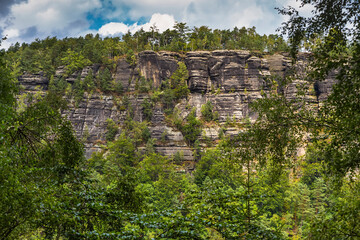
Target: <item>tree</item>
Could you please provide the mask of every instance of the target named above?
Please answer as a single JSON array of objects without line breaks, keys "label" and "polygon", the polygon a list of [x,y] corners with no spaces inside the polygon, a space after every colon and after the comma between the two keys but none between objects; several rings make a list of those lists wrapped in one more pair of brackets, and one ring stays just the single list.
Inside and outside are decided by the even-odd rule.
[{"label": "tree", "polygon": [[185,23],[180,22],[176,22],[174,26],[175,38],[174,40],[177,46],[177,50],[184,50],[187,43],[187,33],[189,29],[189,27],[185,25],[187,24]]},{"label": "tree", "polygon": [[104,92],[108,92],[113,90],[112,77],[112,75],[109,69],[107,68],[104,69],[104,70],[99,73],[97,80],[97,84],[100,89]]},{"label": "tree", "polygon": [[179,61],[177,70],[174,72],[170,78],[170,87],[175,90],[174,91],[175,97],[178,99],[185,97],[189,94],[189,90],[187,86],[188,72],[186,65],[182,62],[180,62]]},{"label": "tree", "polygon": [[189,145],[193,146],[195,142],[199,136],[201,132],[201,128],[202,124],[201,123],[196,117],[196,110],[194,107],[189,114],[186,119],[186,122],[180,127],[180,131],[181,131],[185,139],[188,143]]},{"label": "tree", "polygon": [[311,5],[316,9],[313,16],[308,18],[300,16],[297,10],[291,7],[279,10],[281,14],[290,15],[290,20],[283,25],[283,32],[288,33],[291,45],[292,54],[295,57],[301,42],[311,38],[316,34],[319,36],[323,36],[320,43],[313,48],[313,63],[311,64],[313,69],[308,75],[313,79],[322,80],[331,72],[335,72],[338,82],[333,88],[333,92],[321,110],[321,122],[327,124],[320,124],[328,135],[331,142],[326,149],[329,166],[333,172],[343,174],[356,169],[360,166],[360,148],[358,145],[360,133],[356,130],[360,122],[360,107],[357,93],[360,89],[360,22],[359,18],[360,10],[360,3],[357,1],[338,1],[334,0],[326,1],[311,1],[301,1],[302,6]]},{"label": "tree", "polygon": [[93,73],[92,69],[91,68],[88,72],[88,73],[85,77],[82,83],[83,87],[85,91],[90,92],[94,90],[95,89],[95,85]]},{"label": "tree", "polygon": [[145,99],[142,103],[141,105],[143,109],[142,110],[144,118],[144,120],[151,121],[151,119],[153,115],[153,103],[147,99]]},{"label": "tree", "polygon": [[65,65],[66,73],[66,75],[69,75],[75,72],[76,71],[81,69],[88,65],[90,65],[91,62],[82,55],[76,52],[69,49],[68,49],[65,57],[61,58],[62,63]]},{"label": "tree", "polygon": [[21,234],[31,232],[41,226],[56,229],[57,222],[48,219],[49,216],[56,216],[61,206],[57,203],[71,204],[71,197],[66,197],[79,187],[82,176],[82,171],[80,167],[84,159],[82,146],[76,138],[69,122],[61,117],[59,107],[64,106],[63,101],[60,96],[48,95],[43,100],[30,104],[23,112],[16,112],[10,97],[7,104],[1,105],[1,112],[7,111],[6,117],[2,117],[2,122],[0,132],[0,137],[2,141],[0,148],[1,159],[0,164],[0,177],[1,183],[0,190],[1,194],[0,207],[3,213],[0,218],[0,239],[18,238]]},{"label": "tree", "polygon": [[[316,45],[312,47],[312,55],[311,70],[308,74],[308,78],[314,80],[323,80],[330,73],[335,73],[337,82],[333,87],[332,93],[319,109],[315,117],[303,118],[301,125],[305,123],[309,126],[313,126],[312,139],[319,147],[324,159],[327,180],[332,180],[331,185],[334,190],[333,194],[339,196],[336,201],[330,202],[327,213],[317,217],[314,225],[311,230],[312,236],[316,238],[343,239],[355,239],[359,238],[358,226],[360,210],[358,206],[358,198],[354,200],[350,195],[357,194],[359,182],[360,152],[360,133],[358,127],[360,123],[360,103],[359,99],[360,83],[360,1],[314,0],[301,0],[301,7],[310,6],[314,8],[313,15],[309,17],[300,16],[297,10],[292,7],[278,9],[280,13],[291,17],[284,25],[282,29],[284,34],[288,34],[291,45],[291,53],[294,59],[301,48],[303,42],[310,41],[317,37]],[[349,195],[346,188],[350,186],[353,192]],[[336,225],[329,224],[331,222]]]},{"label": "tree", "polygon": [[205,121],[209,122],[214,120],[214,121],[218,120],[218,112],[214,111],[216,112],[213,111],[213,106],[211,102],[212,101],[207,101],[201,108],[201,112],[202,116]]}]

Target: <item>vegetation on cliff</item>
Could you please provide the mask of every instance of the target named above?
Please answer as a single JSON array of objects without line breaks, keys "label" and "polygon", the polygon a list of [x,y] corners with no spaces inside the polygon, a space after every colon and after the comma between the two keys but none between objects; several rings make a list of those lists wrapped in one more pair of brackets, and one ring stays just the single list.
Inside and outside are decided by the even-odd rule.
[{"label": "vegetation on cliff", "polygon": [[22,44],[18,43],[8,48],[6,56],[8,61],[18,68],[19,72],[27,71],[32,73],[45,72],[49,77],[55,73],[55,69],[60,66],[65,66],[66,74],[71,74],[87,65],[100,63],[106,65],[111,68],[112,62],[121,56],[126,56],[127,62],[132,66],[136,65],[136,58],[134,54],[146,50],[153,50],[158,51],[162,50],[178,52],[205,50],[232,49],[249,50],[271,53],[288,50],[288,46],[286,42],[281,36],[275,35],[261,35],[256,32],[255,28],[235,28],[232,30],[213,30],[205,26],[195,28],[190,30],[188,26],[184,23],[177,23],[172,31],[169,29],[162,33],[155,28],[148,32],[141,29],[134,34],[128,33],[122,37],[102,38],[98,35],[89,34],[84,37],[58,39],[55,37],[48,37],[42,40],[38,39],[34,42],[29,44],[24,43]]},{"label": "vegetation on cliff", "polygon": [[[312,4],[317,10],[312,18],[301,18],[293,8],[280,10],[291,17],[283,30],[288,31],[293,50],[297,48],[300,42],[316,35],[318,44],[313,46],[314,57],[309,79],[320,79],[332,71],[336,72],[338,82],[329,98],[315,108],[305,97],[306,85],[298,87],[298,96],[290,100],[284,96],[284,89],[292,77],[283,80],[267,79],[269,90],[263,92],[262,97],[251,105],[258,114],[256,122],[244,124],[237,135],[223,138],[217,146],[202,152],[198,151],[197,167],[193,173],[183,172],[182,162],[156,154],[146,122],[135,122],[129,109],[121,132],[114,121],[107,120],[107,142],[102,151],[94,154],[88,161],[84,158],[81,144],[75,137],[70,124],[60,113],[66,105],[61,97],[75,89],[75,95],[93,91],[123,94],[122,86],[116,86],[111,77],[111,58],[127,53],[130,64],[137,61],[130,49],[139,50],[139,46],[162,47],[175,47],[179,50],[188,50],[189,46],[206,46],[208,35],[199,37],[202,41],[185,40],[186,24],[175,25],[176,42],[164,43],[153,28],[151,42],[141,43],[140,32],[135,39],[129,34],[124,36],[124,41],[88,36],[83,39],[49,39],[22,46],[15,46],[0,57],[0,210],[0,239],[271,239],[360,239],[359,124],[360,38],[359,1],[303,1],[303,4]],[[186,118],[180,119],[173,105],[190,94],[186,85],[186,66],[180,62],[177,70],[159,89],[154,89],[139,77],[135,94],[148,93],[148,99],[142,103],[145,119],[150,121],[153,104],[160,103],[168,110],[167,114],[191,146],[197,150],[201,126],[217,120],[211,102],[204,104],[201,120],[192,109]],[[16,101],[18,70],[45,71],[51,75],[57,65],[64,64],[67,76],[90,62],[106,64],[97,77],[90,74],[81,82],[79,78],[73,83],[71,91],[64,79],[53,79],[45,96],[28,95],[25,106]],[[123,49],[114,47],[109,43],[121,46],[131,43],[137,46]],[[127,99],[124,94],[123,107],[130,108]],[[306,149],[304,155],[297,154],[300,148]],[[78,47],[71,48],[69,42]],[[105,48],[110,52],[100,52]]]}]

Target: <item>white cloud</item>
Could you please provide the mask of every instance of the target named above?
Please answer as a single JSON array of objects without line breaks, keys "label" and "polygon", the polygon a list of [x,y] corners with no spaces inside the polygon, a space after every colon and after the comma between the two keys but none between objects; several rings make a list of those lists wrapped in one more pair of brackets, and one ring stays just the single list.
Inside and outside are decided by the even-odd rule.
[{"label": "white cloud", "polygon": [[125,6],[128,10],[126,13],[127,17],[128,18],[133,21],[137,21],[143,17],[149,17],[156,13],[167,14],[171,15],[175,17],[175,19],[181,20],[184,11],[189,4],[194,1],[199,1],[197,0],[148,0],[111,0],[112,4],[118,9],[113,12],[112,18],[119,16],[125,12],[123,10]]},{"label": "white cloud", "polygon": [[156,14],[153,14],[149,22],[142,25],[137,26],[134,30],[136,31],[142,28],[146,31],[149,31],[151,26],[156,26],[156,28],[160,31],[158,32],[162,32],[168,29],[172,29],[175,23],[175,20],[173,16],[172,15],[155,13]]},{"label": "white cloud", "polygon": [[24,29],[35,25],[40,32],[49,32],[58,30],[62,30],[72,23],[85,18],[88,11],[101,6],[100,0],[59,0],[55,1],[51,0],[30,0],[27,2],[13,5],[11,8],[11,13],[14,17],[13,22],[14,27],[21,29]]},{"label": "white cloud", "polygon": [[0,28],[3,29],[3,33],[9,32],[13,33],[17,32],[19,34],[8,34],[8,40],[4,42],[3,47],[12,43],[32,40],[35,38],[42,38],[55,35],[59,37],[72,36],[78,36],[80,32],[82,32],[89,28],[89,23],[87,22],[86,15],[88,12],[101,6],[100,0],[30,0],[11,5],[9,13],[10,18],[0,20]]},{"label": "white cloud", "polygon": [[[7,32],[9,37],[8,43],[31,41],[35,38],[44,38],[48,36],[56,36],[60,38],[67,36],[77,36],[87,33],[93,33],[97,32],[104,36],[120,35],[129,31],[133,33],[142,28],[147,31],[155,24],[160,31],[172,28],[176,21],[186,22],[189,27],[205,25],[213,29],[231,29],[235,27],[250,27],[255,26],[260,34],[267,34],[274,33],[276,28],[279,27],[284,18],[278,15],[274,7],[298,4],[295,0],[256,0],[250,1],[242,0],[130,0],[28,0],[13,5],[8,9],[11,17],[0,19],[0,27],[2,33]],[[90,29],[91,22],[97,24],[86,19],[89,14],[110,23],[102,25],[98,31]],[[312,10],[304,7],[302,11],[308,12]]]},{"label": "white cloud", "polygon": [[259,33],[264,34],[274,33],[276,28],[280,23],[279,18],[276,17],[276,10],[274,9],[275,1],[270,1],[258,0],[254,1],[236,0],[197,0],[188,5],[184,15],[184,21],[188,23],[191,26],[199,26],[203,25],[208,26],[213,29],[215,28],[224,29],[231,29],[235,27],[249,27],[256,26]]},{"label": "white cloud", "polygon": [[246,27],[252,27],[256,21],[263,20],[265,15],[264,11],[259,7],[255,5],[251,6],[247,7],[249,8],[244,9],[242,13],[240,14],[234,14],[230,17],[236,21],[236,26],[239,27],[245,26]]},{"label": "white cloud", "polygon": [[123,23],[119,22],[111,22],[102,26],[99,30],[99,34],[103,36],[116,35],[124,34],[128,32],[134,33],[142,28],[146,31],[149,31],[151,26],[156,26],[160,33],[161,32],[165,31],[166,29],[170,29],[174,26],[175,22],[175,20],[173,16],[166,14],[162,14],[157,13],[153,14],[149,22],[145,23],[146,24],[139,25],[135,23],[131,25],[127,25]]},{"label": "white cloud", "polygon": [[3,35],[7,37],[8,38],[14,38],[19,37],[19,31],[16,29],[6,29],[3,33]]},{"label": "white cloud", "polygon": [[125,23],[114,22],[110,22],[110,23],[103,25],[99,30],[99,34],[105,36],[122,34],[127,33],[130,28],[130,26],[123,24]]},{"label": "white cloud", "polygon": [[298,10],[300,15],[303,16],[308,17],[312,16],[312,12],[314,9],[314,7],[310,4],[306,4],[305,6],[301,7],[301,2],[300,2],[296,0],[277,0],[275,1],[281,5],[281,6],[286,7],[290,6],[296,8],[294,9]]},{"label": "white cloud", "polygon": [[[262,34],[274,33],[276,28],[280,26],[281,21],[281,17],[277,16],[277,12],[274,8],[280,0],[254,0],[252,1],[242,0],[158,0],[112,0],[112,5],[117,8],[107,16],[111,22],[123,22],[127,20],[137,21],[141,18],[149,19],[154,13],[158,13],[172,15],[178,22],[186,22],[189,27],[205,25],[213,29],[218,28],[224,29],[244,26],[249,27],[256,26],[258,31]],[[121,20],[113,20],[120,16]],[[289,0],[281,0],[284,1],[291,1]]]}]

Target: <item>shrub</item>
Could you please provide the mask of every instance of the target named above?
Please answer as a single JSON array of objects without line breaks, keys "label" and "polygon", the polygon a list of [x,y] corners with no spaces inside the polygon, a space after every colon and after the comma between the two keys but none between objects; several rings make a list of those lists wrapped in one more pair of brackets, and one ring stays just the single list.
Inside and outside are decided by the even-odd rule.
[{"label": "shrub", "polygon": [[95,86],[93,73],[92,69],[90,69],[87,76],[84,79],[83,83],[83,87],[85,91],[89,92],[95,89]]},{"label": "shrub", "polygon": [[173,156],[173,160],[175,164],[180,165],[181,165],[184,160],[184,155],[183,151],[177,151]]},{"label": "shrub", "polygon": [[104,70],[99,73],[98,78],[98,87],[99,87],[101,91],[106,92],[112,91],[113,89],[112,79],[112,75],[109,69],[107,68],[104,69]]},{"label": "shrub", "polygon": [[202,125],[200,121],[196,118],[196,115],[195,108],[193,108],[189,115],[187,117],[187,121],[186,123],[182,125],[181,129],[180,129],[183,134],[184,138],[185,138],[189,145],[193,146],[198,137],[201,133],[201,129]]},{"label": "shrub", "polygon": [[124,89],[122,83],[119,81],[114,81],[113,83],[114,87],[113,88],[115,92],[115,93],[122,94],[124,93]]},{"label": "shrub", "polygon": [[153,110],[152,112],[153,105],[151,101],[148,101],[148,99],[145,99],[142,103],[141,105],[142,107],[143,116],[145,120],[150,121],[151,121]]},{"label": "shrub", "polygon": [[126,54],[126,61],[130,66],[135,67],[137,63],[137,60],[135,55],[132,49],[129,49],[127,53]]},{"label": "shrub", "polygon": [[108,141],[112,141],[114,140],[116,135],[118,131],[118,127],[112,119],[107,119],[106,121],[107,125],[106,127],[107,131],[105,135],[105,139]]},{"label": "shrub", "polygon": [[203,118],[206,122],[215,121],[219,119],[219,114],[216,110],[214,113],[213,108],[213,106],[211,102],[209,101],[207,101],[206,104],[203,105],[201,109],[201,113]]}]

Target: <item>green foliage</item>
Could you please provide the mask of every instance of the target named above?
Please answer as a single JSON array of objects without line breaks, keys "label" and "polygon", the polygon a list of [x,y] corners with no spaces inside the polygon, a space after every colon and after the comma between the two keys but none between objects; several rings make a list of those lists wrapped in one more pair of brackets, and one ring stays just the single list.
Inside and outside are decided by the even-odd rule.
[{"label": "green foliage", "polygon": [[228,173],[229,169],[226,169],[223,165],[222,167],[222,162],[221,158],[222,154],[218,149],[213,149],[215,150],[209,150],[205,152],[201,159],[198,163],[194,175],[195,179],[194,180],[197,185],[202,185],[207,176],[211,179],[217,179],[219,178],[225,182],[233,182],[232,180],[222,179],[232,176]]},{"label": "green foliage", "polygon": [[94,90],[95,89],[95,85],[93,73],[92,69],[91,68],[88,72],[88,73],[84,79],[82,83],[83,87],[85,91],[90,92]]},{"label": "green foliage", "polygon": [[[222,183],[221,181],[206,179],[203,186],[200,188],[196,188],[190,192],[185,200],[191,217],[195,222],[200,223],[207,227],[216,230],[219,234],[226,239],[235,239],[239,238],[254,239],[285,239],[281,233],[277,231],[272,231],[259,222],[254,220],[253,222],[249,223],[247,217],[244,213],[246,213],[246,203],[248,195],[247,195],[243,188],[232,189]],[[253,211],[256,211],[257,207],[253,206]],[[251,204],[255,204],[254,200]]]},{"label": "green foliage", "polygon": [[0,237],[4,239],[17,239],[23,234],[48,225],[55,226],[54,222],[46,223],[49,215],[56,216],[59,209],[55,204],[59,202],[69,204],[68,194],[76,190],[79,186],[75,179],[82,181],[82,171],[79,166],[84,162],[82,146],[75,137],[70,123],[61,117],[59,109],[63,105],[61,97],[54,95],[46,95],[44,99],[30,104],[22,112],[16,112],[10,100],[2,101],[1,111],[8,109],[9,113],[6,118],[2,117],[2,126],[0,130],[0,138],[4,140],[0,147],[1,162],[0,167],[0,175],[1,183],[0,190],[2,197],[0,201],[0,206],[3,212],[0,218]]},{"label": "green foliage", "polygon": [[174,89],[174,94],[176,99],[180,99],[188,96],[189,92],[190,92],[187,86],[188,72],[188,71],[185,64],[182,62],[178,62],[178,67],[176,71],[174,72],[170,78],[170,88],[173,89]]},{"label": "green foliage", "polygon": [[0,52],[0,106],[2,111],[0,115],[3,117],[7,116],[6,112],[15,104],[15,99],[14,95],[17,91],[15,80],[15,79],[11,77],[11,73],[9,69],[7,68],[3,59],[3,52]]},{"label": "green foliage", "polygon": [[[175,155],[173,161],[155,153],[155,142],[146,123],[133,121],[133,112],[128,96],[124,95],[121,107],[128,112],[120,137],[115,140],[118,128],[114,121],[107,119],[106,145],[88,161],[84,160],[83,147],[75,137],[70,123],[60,116],[66,104],[61,97],[65,93],[79,104],[85,92],[92,92],[97,88],[106,93],[124,93],[121,84],[114,82],[110,69],[121,54],[133,68],[137,65],[135,53],[144,49],[186,51],[193,50],[240,49],[256,50],[270,53],[287,49],[287,43],[277,35],[261,36],[252,28],[235,28],[231,30],[213,30],[204,26],[190,30],[185,23],[176,23],[173,29],[160,33],[154,25],[148,33],[141,29],[133,35],[129,32],[121,39],[111,38],[101,39],[99,35],[63,39],[49,38],[28,44],[11,46],[6,53],[0,51],[0,210],[0,239],[7,239],[223,239],[285,239],[288,235],[296,239],[359,239],[359,134],[357,130],[359,125],[359,34],[357,20],[359,6],[356,1],[340,3],[336,1],[302,1],[303,5],[312,4],[316,10],[311,18],[303,18],[293,9],[280,11],[291,16],[285,27],[294,51],[306,35],[307,45],[312,44],[313,59],[309,78],[322,79],[335,69],[338,82],[328,100],[321,105],[317,111],[309,104],[305,89],[298,86],[298,95],[290,100],[283,91],[291,79],[266,79],[266,92],[250,106],[259,116],[252,122],[245,122],[244,129],[236,135],[222,139],[219,145],[202,153],[198,137],[202,130],[194,108],[184,120],[174,107],[179,100],[188,96],[188,72],[184,63],[179,62],[177,70],[152,96],[152,100],[145,99],[142,105],[144,119],[150,120],[154,103],[160,101],[174,124],[182,133],[188,144],[193,147],[197,165],[193,176],[183,170],[181,151]],[[65,64],[66,74],[63,78],[50,78],[49,93],[41,99],[31,96],[16,103],[16,78],[21,71],[35,72],[44,71],[47,76],[54,75],[54,68]],[[95,79],[91,71],[83,81],[77,78],[71,89],[64,78],[92,63],[99,63],[103,65]],[[205,121],[214,121],[218,118],[210,101],[200,109]],[[139,78],[136,89],[144,93],[153,90],[147,79]],[[238,126],[237,122],[228,117],[225,125]],[[307,149],[303,160],[298,154],[299,147]],[[166,143],[166,130],[160,139]],[[351,22],[354,29],[344,28]]]},{"label": "green foliage", "polygon": [[[329,207],[325,209],[319,207],[319,200],[316,201],[317,205],[315,207],[316,211],[315,219],[311,223],[309,232],[309,236],[319,239],[321,238],[332,239],[358,239],[360,236],[359,227],[359,217],[358,213],[360,212],[359,205],[359,179],[353,182],[347,182],[334,194],[331,197],[328,201]],[[320,195],[322,192],[320,187],[320,194],[315,192],[316,199],[320,198],[322,200],[326,200]],[[323,184],[320,181],[320,186]]]},{"label": "green foliage", "polygon": [[151,82],[148,80],[144,78],[146,77],[141,76],[140,79],[137,80],[137,85],[136,83],[135,89],[142,93],[146,93],[150,91],[151,87],[152,89]]},{"label": "green foliage", "polygon": [[178,152],[180,151],[176,152],[173,157],[173,160],[175,164],[180,165],[183,163],[184,159],[184,155],[183,151]]},{"label": "green foliage", "polygon": [[106,126],[107,132],[105,134],[105,139],[108,141],[112,141],[114,140],[116,135],[118,132],[118,127],[115,122],[111,119],[107,119],[106,122]]},{"label": "green foliage", "polygon": [[153,110],[152,112],[153,105],[151,101],[148,101],[148,99],[145,99],[142,103],[141,105],[143,109],[142,110],[144,118],[144,120],[151,121],[152,116],[153,114]]},{"label": "green foliage", "polygon": [[70,49],[69,48],[66,52],[64,57],[62,58],[61,59],[62,64],[64,64],[65,65],[66,73],[67,76],[70,75],[76,71],[79,70],[83,69],[86,66],[91,64],[90,60],[87,59],[82,55]]},{"label": "green foliage", "polygon": [[124,93],[124,89],[122,83],[119,81],[115,81],[115,79],[113,84],[114,86],[114,92],[118,94],[122,94]]},{"label": "green foliage", "polygon": [[214,111],[213,110],[213,106],[211,102],[212,101],[207,101],[206,104],[202,105],[201,109],[201,113],[203,118],[206,122],[215,121],[217,121],[219,117],[219,116],[218,112]]},{"label": "green foliage", "polygon": [[171,89],[165,89],[161,94],[161,101],[164,107],[165,111],[168,115],[172,113],[176,98],[173,90]]},{"label": "green foliage", "polygon": [[[143,174],[142,174],[144,183],[145,182],[153,182],[158,181],[160,177],[164,177],[162,176],[172,170],[170,168],[172,167],[170,163],[169,159],[163,156],[154,153],[147,156],[142,160],[140,164]],[[174,170],[173,168],[172,171]]]},{"label": "green foliage", "polygon": [[137,63],[137,60],[133,50],[131,49],[129,49],[126,54],[126,61],[130,66],[135,67]]},{"label": "green foliage", "polygon": [[200,121],[196,118],[196,110],[194,107],[185,120],[187,121],[178,126],[180,131],[181,131],[186,141],[187,141],[189,145],[193,146],[195,142],[201,133],[201,129],[202,125]]},{"label": "green foliage", "polygon": [[135,121],[128,116],[127,120],[124,123],[124,129],[123,129],[127,136],[131,137],[132,140],[135,145],[138,146],[143,143],[146,143],[151,137],[151,133],[147,125],[149,123],[145,122],[139,122]]},{"label": "green foliage", "polygon": [[51,76],[49,83],[49,91],[54,92],[56,94],[64,94],[65,92],[66,86],[67,88],[67,83],[64,77],[58,78],[54,78],[54,76]]},{"label": "green foliage", "polygon": [[163,91],[159,94],[158,94],[162,104],[163,104],[166,114],[171,115],[176,102],[183,98],[188,96],[189,92],[189,90],[186,83],[188,78],[188,71],[185,64],[183,62],[179,62],[177,70],[173,73],[169,80],[162,82],[160,89]]},{"label": "green foliage", "polygon": [[72,87],[73,95],[75,103],[75,105],[77,105],[83,100],[84,96],[85,90],[83,86],[83,82],[81,80],[80,75],[74,82],[74,83]]},{"label": "green foliage", "polygon": [[100,71],[98,76],[97,83],[98,86],[100,90],[104,92],[108,92],[113,90],[112,81],[112,75],[109,69],[107,68],[103,69],[105,70]]},{"label": "green foliage", "polygon": [[155,152],[155,147],[154,147],[156,139],[151,138],[151,135],[150,138],[147,140],[145,148],[145,155],[147,155]]}]

